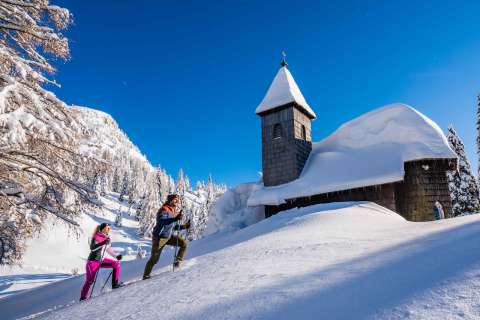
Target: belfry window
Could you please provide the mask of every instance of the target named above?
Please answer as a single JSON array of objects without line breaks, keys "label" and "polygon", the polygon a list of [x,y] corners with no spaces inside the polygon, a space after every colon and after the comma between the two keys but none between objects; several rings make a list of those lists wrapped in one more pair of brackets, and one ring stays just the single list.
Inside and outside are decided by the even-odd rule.
[{"label": "belfry window", "polygon": [[283,132],[282,125],[279,123],[278,123],[273,126],[273,139],[278,139],[282,137],[283,136]]},{"label": "belfry window", "polygon": [[307,135],[306,134],[306,128],[303,124],[301,127],[301,138],[304,140],[306,140]]}]

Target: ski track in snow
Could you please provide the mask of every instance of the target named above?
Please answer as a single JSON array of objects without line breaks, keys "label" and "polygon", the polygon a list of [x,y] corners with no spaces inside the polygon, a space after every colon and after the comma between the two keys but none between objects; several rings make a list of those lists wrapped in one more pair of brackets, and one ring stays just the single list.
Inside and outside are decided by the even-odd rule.
[{"label": "ski track in snow", "polygon": [[[187,254],[188,259],[195,258],[178,271],[171,272],[172,252],[166,249],[155,272],[161,275],[146,281],[140,281],[82,303],[75,303],[84,277],[74,277],[1,300],[2,319],[11,319],[33,314],[42,319],[170,319],[447,319],[478,319],[480,315],[480,237],[480,216],[476,215],[433,222],[411,223],[392,212],[372,203],[338,203],[320,205],[285,212],[233,233],[216,234],[192,243]],[[123,280],[140,279],[146,260],[136,260],[122,264]],[[67,308],[53,308],[71,303]]]}]

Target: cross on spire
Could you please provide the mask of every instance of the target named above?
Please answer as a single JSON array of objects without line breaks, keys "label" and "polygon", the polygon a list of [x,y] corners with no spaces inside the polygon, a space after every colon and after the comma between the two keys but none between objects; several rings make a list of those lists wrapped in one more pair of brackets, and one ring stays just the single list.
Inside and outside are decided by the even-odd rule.
[{"label": "cross on spire", "polygon": [[282,60],[280,65],[283,67],[287,67],[288,65],[287,61],[286,60],[286,52],[284,51],[282,51]]}]

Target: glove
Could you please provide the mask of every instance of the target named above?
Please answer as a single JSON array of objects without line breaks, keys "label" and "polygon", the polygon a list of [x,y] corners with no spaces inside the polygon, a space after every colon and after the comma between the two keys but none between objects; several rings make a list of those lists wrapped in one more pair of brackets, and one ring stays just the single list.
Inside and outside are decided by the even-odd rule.
[{"label": "glove", "polygon": [[184,229],[190,229],[191,227],[191,220],[189,220],[181,227]]},{"label": "glove", "polygon": [[120,261],[121,259],[122,261],[122,255],[120,254],[116,256],[116,259]]},{"label": "glove", "polygon": [[175,217],[175,221],[179,221],[183,218],[183,214],[181,213],[180,213]]}]

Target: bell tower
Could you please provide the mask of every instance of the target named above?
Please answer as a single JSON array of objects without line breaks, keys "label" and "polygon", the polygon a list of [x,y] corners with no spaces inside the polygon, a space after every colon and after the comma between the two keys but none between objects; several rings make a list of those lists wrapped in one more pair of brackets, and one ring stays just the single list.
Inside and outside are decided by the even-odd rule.
[{"label": "bell tower", "polygon": [[256,110],[256,114],[261,117],[262,137],[262,161],[263,181],[265,186],[274,186],[286,183],[298,178],[308,158],[312,148],[311,131],[311,121],[317,117],[306,101],[289,70],[284,53],[281,66],[262,101]]}]

